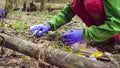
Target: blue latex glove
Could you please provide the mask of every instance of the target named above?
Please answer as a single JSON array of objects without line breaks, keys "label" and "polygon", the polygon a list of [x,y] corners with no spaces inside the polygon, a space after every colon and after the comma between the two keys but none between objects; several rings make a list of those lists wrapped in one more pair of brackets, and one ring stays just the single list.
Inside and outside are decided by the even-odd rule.
[{"label": "blue latex glove", "polygon": [[1,8],[0,9],[0,18],[2,18],[2,19],[7,17],[7,11],[5,9]]},{"label": "blue latex glove", "polygon": [[65,40],[67,43],[68,44],[73,44],[78,42],[82,40],[83,38],[82,39],[83,30],[72,30],[68,31],[68,32],[63,34],[62,36]]},{"label": "blue latex glove", "polygon": [[40,25],[31,26],[30,28],[30,32],[32,35],[36,34],[34,35],[38,37],[42,36],[42,35],[50,30],[50,26],[48,25],[38,24]]}]

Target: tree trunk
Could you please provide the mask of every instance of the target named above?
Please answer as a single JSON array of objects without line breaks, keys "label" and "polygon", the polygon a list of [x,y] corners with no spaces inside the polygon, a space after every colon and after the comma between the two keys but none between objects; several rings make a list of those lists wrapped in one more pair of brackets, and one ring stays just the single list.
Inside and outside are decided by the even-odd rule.
[{"label": "tree trunk", "polygon": [[115,66],[113,65],[108,65],[108,66],[100,62],[90,60],[85,58],[79,57],[73,54],[71,54],[67,52],[56,49],[53,48],[49,46],[50,47],[45,47],[41,46],[44,44],[39,45],[31,42],[30,41],[26,41],[19,38],[10,36],[3,33],[0,33],[0,44],[4,46],[5,47],[15,50],[29,56],[33,57],[37,59],[41,57],[41,56],[45,56],[44,58],[46,59],[48,63],[52,64],[61,68],[115,68]]},{"label": "tree trunk", "polygon": [[39,0],[35,0],[36,3],[39,3],[41,1]]},{"label": "tree trunk", "polygon": [[21,9],[17,6],[19,5],[19,0],[13,0],[13,10],[15,11]]},{"label": "tree trunk", "polygon": [[5,6],[6,0],[1,0],[0,3],[1,1],[0,6],[0,8],[5,8]]},{"label": "tree trunk", "polygon": [[46,3],[44,7],[46,9],[49,11],[58,10],[63,9],[65,6],[65,4],[58,4],[50,3]]},{"label": "tree trunk", "polygon": [[[49,3],[45,3],[44,6],[44,10],[46,10],[50,11],[63,9],[65,6],[65,4],[59,4]],[[36,10],[41,10],[42,11],[43,10],[43,6],[41,9],[39,8],[40,4],[38,3],[34,3],[36,7]]]},{"label": "tree trunk", "polygon": [[26,11],[27,9],[27,0],[24,0],[23,4],[22,11]]},{"label": "tree trunk", "polygon": [[44,8],[45,2],[45,0],[40,0],[40,10],[41,12]]},{"label": "tree trunk", "polygon": [[24,0],[22,11],[24,11],[31,12],[36,11],[36,7],[34,3],[34,0],[30,1],[30,2],[26,0]]},{"label": "tree trunk", "polygon": [[13,0],[6,0],[5,9],[7,9],[8,12],[12,10],[13,8]]}]

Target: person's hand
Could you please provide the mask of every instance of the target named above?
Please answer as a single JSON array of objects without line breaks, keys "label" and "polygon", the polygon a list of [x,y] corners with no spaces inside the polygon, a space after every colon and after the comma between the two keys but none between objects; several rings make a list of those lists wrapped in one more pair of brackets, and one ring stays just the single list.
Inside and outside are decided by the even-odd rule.
[{"label": "person's hand", "polygon": [[0,18],[2,18],[2,19],[7,17],[7,11],[4,9],[0,8]]},{"label": "person's hand", "polygon": [[65,40],[67,43],[68,44],[73,44],[78,42],[84,39],[82,38],[83,30],[69,30],[68,32],[63,34],[62,36]]},{"label": "person's hand", "polygon": [[42,35],[50,30],[50,26],[48,25],[38,24],[40,25],[31,26],[30,28],[30,32],[32,35],[36,34],[34,35],[38,37],[42,36]]}]

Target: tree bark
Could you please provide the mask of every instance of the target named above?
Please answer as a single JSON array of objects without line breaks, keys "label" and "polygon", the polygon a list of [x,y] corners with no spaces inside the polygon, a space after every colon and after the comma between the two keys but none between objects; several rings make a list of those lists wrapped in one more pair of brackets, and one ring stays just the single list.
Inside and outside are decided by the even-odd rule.
[{"label": "tree bark", "polygon": [[0,3],[1,1],[0,6],[0,8],[5,8],[5,6],[6,0],[1,0]]},{"label": "tree bark", "polygon": [[65,4],[58,4],[50,3],[46,3],[44,8],[48,10],[48,11],[59,10],[64,8],[65,6]]},{"label": "tree bark", "polygon": [[6,8],[9,13],[13,8],[13,0],[6,0],[5,8],[5,10]]},{"label": "tree bark", "polygon": [[42,44],[40,45],[33,43],[29,41],[23,40],[19,38],[7,35],[3,33],[0,33],[0,44],[3,45],[3,46],[11,49],[22,53],[29,56],[33,57],[37,59],[44,55],[46,60],[47,60],[48,63],[52,64],[61,68],[115,68],[115,66],[113,65],[108,65],[108,66],[102,63],[97,61],[93,61],[85,58],[79,57],[73,54],[71,54],[67,52],[56,49],[53,48],[49,46],[50,47],[43,47]]},{"label": "tree bark", "polygon": [[45,2],[45,0],[40,0],[40,10],[41,12],[44,8]]},{"label": "tree bark", "polygon": [[13,0],[13,10],[18,10],[19,9],[18,6],[19,2],[18,4],[18,0]]}]

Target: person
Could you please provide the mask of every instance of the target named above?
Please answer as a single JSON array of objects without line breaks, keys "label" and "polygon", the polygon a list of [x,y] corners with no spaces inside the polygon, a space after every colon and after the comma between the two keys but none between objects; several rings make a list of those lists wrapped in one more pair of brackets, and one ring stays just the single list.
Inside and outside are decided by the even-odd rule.
[{"label": "person", "polygon": [[119,5],[120,1],[118,0],[69,0],[69,1],[65,7],[56,15],[52,18],[48,24],[44,25],[36,25],[32,28],[30,29],[30,33],[33,34],[36,30],[36,36],[41,36],[45,33],[49,31],[52,31],[57,29],[63,25],[64,25],[72,20],[72,18],[76,15],[82,19],[84,23],[88,26],[88,28],[83,30],[70,30],[62,35],[62,36],[68,44],[73,44],[79,42],[83,40],[92,40],[96,42],[101,42],[109,40],[111,40],[115,41],[120,39],[120,3]]},{"label": "person", "polygon": [[6,18],[7,16],[7,11],[5,9],[1,8],[0,9],[0,19]]}]

